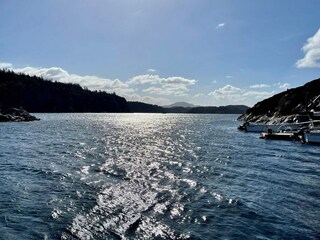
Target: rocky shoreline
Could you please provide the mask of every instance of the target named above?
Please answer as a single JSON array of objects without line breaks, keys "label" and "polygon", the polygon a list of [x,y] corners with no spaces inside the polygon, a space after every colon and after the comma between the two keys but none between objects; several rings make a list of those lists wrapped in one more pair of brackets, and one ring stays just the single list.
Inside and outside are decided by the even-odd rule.
[{"label": "rocky shoreline", "polygon": [[25,110],[21,108],[10,108],[10,109],[0,112],[0,122],[21,122],[32,121],[36,121],[41,120],[30,114]]}]

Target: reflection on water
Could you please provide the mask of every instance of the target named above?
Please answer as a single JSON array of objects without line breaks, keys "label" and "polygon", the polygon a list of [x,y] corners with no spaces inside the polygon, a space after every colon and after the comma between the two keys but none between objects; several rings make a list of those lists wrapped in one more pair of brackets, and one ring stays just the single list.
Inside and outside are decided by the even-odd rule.
[{"label": "reflection on water", "polygon": [[0,159],[1,183],[0,198],[1,204],[0,239],[24,238],[29,239],[224,239],[265,239],[316,239],[319,234],[320,219],[318,215],[320,199],[319,149],[315,146],[302,145],[297,142],[277,142],[260,140],[257,135],[238,132],[234,115],[141,114],[40,114],[41,122],[0,124]]}]

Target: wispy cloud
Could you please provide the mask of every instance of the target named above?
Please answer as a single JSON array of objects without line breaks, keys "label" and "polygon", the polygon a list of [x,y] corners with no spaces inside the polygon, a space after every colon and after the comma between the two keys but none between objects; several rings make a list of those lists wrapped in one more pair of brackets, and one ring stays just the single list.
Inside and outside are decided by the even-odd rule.
[{"label": "wispy cloud", "polygon": [[165,78],[163,78],[158,75],[152,75],[148,74],[146,75],[142,75],[136,76],[132,78],[128,81],[129,84],[136,85],[141,85],[150,84],[155,86],[149,87],[147,88],[142,90],[143,92],[152,94],[156,95],[179,96],[186,96],[189,89],[188,87],[192,85],[196,84],[196,80],[192,79],[188,79],[183,77],[178,76],[174,76]]},{"label": "wispy cloud", "polygon": [[132,78],[129,81],[130,84],[161,84],[180,85],[194,85],[196,82],[197,81],[193,79],[189,79],[182,77],[178,76],[174,76],[165,78],[163,78],[158,75],[155,75],[147,74],[145,75],[139,75]]},{"label": "wispy cloud", "polygon": [[220,29],[225,27],[226,24],[223,22],[224,23],[219,23],[216,27],[216,29]]},{"label": "wispy cloud", "polygon": [[238,103],[251,105],[260,100],[270,97],[275,93],[274,91],[270,92],[264,91],[253,91],[245,89],[242,89],[228,84],[209,93],[208,95],[212,97],[218,105],[235,104],[240,104]]},{"label": "wispy cloud", "polygon": [[157,71],[158,70],[154,69],[150,68],[151,69],[147,69],[147,71],[153,73]]},{"label": "wispy cloud", "polygon": [[134,77],[129,80],[129,83],[132,84],[146,84],[150,83],[151,84],[155,84],[159,83],[159,79],[160,79],[159,75],[156,75],[146,74],[144,75],[139,75]]},{"label": "wispy cloud", "polygon": [[230,75],[226,75],[228,76],[224,76],[228,79],[230,79],[234,77]]},{"label": "wispy cloud", "polygon": [[252,85],[249,87],[253,89],[262,88],[268,88],[271,86],[267,84],[254,84],[256,85]]},{"label": "wispy cloud", "polygon": [[289,83],[285,83],[281,84],[281,83],[278,85],[280,89],[284,89],[285,90],[289,88],[290,86],[290,84]]},{"label": "wispy cloud", "polygon": [[320,28],[315,34],[314,36],[310,37],[302,48],[302,50],[305,54],[304,58],[301,59],[297,61],[295,65],[299,68],[316,67],[320,67]]},{"label": "wispy cloud", "polygon": [[10,63],[0,63],[0,69],[9,69],[13,67],[14,66]]},{"label": "wispy cloud", "polygon": [[155,87],[151,87],[143,90],[143,92],[144,92],[156,95],[174,96],[187,96],[187,92],[190,90],[185,86],[181,85],[182,86],[169,86]]},{"label": "wispy cloud", "polygon": [[195,98],[201,97],[205,95],[204,93],[200,93],[196,94],[192,97]]},{"label": "wispy cloud", "polygon": [[239,88],[233,86],[229,84],[221,88],[217,89],[212,92],[211,92],[207,95],[213,96],[219,99],[228,98],[231,96],[237,95],[242,93],[242,90]]}]

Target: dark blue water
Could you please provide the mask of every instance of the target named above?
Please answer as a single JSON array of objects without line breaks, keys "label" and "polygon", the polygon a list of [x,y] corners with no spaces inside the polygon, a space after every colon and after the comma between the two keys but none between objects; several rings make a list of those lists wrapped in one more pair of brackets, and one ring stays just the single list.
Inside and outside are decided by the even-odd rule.
[{"label": "dark blue water", "polygon": [[38,122],[22,123],[0,123],[0,239],[318,239],[320,234],[320,146],[303,145],[298,142],[270,141],[259,139],[257,134],[238,132],[235,115],[131,114],[37,114],[42,120]]}]

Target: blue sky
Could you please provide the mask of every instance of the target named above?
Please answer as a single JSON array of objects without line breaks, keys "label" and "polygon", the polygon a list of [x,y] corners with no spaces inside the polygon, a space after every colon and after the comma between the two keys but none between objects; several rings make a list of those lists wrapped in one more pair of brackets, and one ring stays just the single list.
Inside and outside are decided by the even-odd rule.
[{"label": "blue sky", "polygon": [[0,0],[0,66],[29,74],[40,75],[53,80],[64,82],[75,82],[94,90],[103,90],[116,93],[125,97],[129,100],[137,100],[161,105],[181,101],[202,105],[253,104],[280,91],[301,85],[320,76],[320,0],[267,0],[263,1],[251,0],[88,0],[34,0],[30,1]]}]

